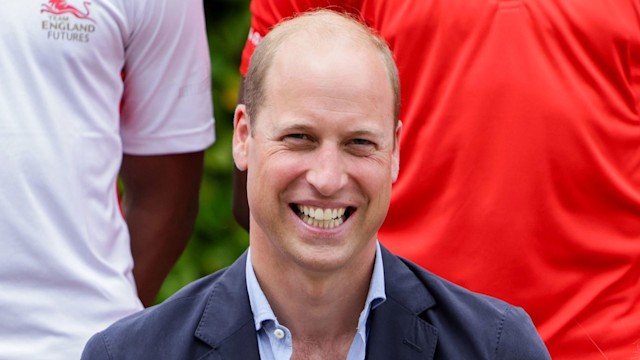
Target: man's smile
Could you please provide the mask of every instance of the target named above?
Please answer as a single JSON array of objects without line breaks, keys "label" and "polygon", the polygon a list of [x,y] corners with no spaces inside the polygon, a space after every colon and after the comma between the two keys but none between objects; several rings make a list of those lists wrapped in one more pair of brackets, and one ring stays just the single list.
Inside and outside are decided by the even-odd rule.
[{"label": "man's smile", "polygon": [[340,225],[350,216],[353,211],[350,207],[332,208],[322,208],[296,204],[292,204],[291,207],[301,219],[303,221],[309,225],[321,228],[333,228]]}]

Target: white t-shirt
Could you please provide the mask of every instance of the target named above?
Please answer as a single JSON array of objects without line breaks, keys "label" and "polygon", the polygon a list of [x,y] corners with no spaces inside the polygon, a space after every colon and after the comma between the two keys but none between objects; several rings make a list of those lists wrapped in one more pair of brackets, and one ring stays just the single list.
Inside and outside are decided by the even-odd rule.
[{"label": "white t-shirt", "polygon": [[40,0],[36,1],[2,1],[0,18],[0,359],[78,359],[87,339],[117,319],[141,309],[133,280],[129,236],[117,199],[116,181],[123,153],[143,155],[190,152],[204,149],[214,141],[214,135],[210,86],[210,62],[201,0]]}]

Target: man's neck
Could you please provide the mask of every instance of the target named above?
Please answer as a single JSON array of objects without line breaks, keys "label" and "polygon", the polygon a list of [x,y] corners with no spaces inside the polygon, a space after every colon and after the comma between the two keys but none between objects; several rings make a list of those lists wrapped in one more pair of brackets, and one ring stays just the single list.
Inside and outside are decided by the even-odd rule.
[{"label": "man's neck", "polygon": [[324,354],[323,358],[327,358],[327,351],[333,349],[342,353],[338,358],[345,358],[356,333],[360,314],[364,307],[370,284],[374,264],[375,250],[371,256],[371,261],[364,266],[360,266],[329,273],[320,274],[298,269],[283,269],[280,265],[267,262],[258,255],[258,251],[252,251],[253,264],[258,281],[271,307],[279,322],[291,331],[294,344],[294,356],[298,355],[306,359],[312,358],[314,353]]},{"label": "man's neck", "polygon": [[313,282],[297,281],[293,279],[282,279],[288,286],[281,285],[274,288],[287,290],[271,292],[263,288],[271,306],[280,323],[285,326],[291,331],[293,340],[293,359],[345,359],[357,330],[359,316],[365,304],[370,279],[370,275],[357,281],[353,279],[326,279],[321,283],[317,281]]}]

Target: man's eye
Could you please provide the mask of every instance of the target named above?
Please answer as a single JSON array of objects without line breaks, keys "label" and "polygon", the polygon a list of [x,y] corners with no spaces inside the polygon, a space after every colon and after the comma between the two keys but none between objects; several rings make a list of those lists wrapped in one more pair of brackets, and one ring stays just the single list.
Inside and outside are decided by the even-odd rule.
[{"label": "man's eye", "polygon": [[349,149],[349,152],[356,156],[360,156],[363,157],[368,156],[375,152],[377,147],[376,143],[365,139],[357,138],[351,140],[347,146],[347,149]]},{"label": "man's eye", "polygon": [[305,134],[300,133],[297,133],[293,134],[289,134],[284,137],[286,138],[302,140],[307,140],[310,138]]},{"label": "man's eye", "polygon": [[374,143],[368,140],[364,139],[355,139],[351,142],[355,145],[374,145]]},{"label": "man's eye", "polygon": [[314,140],[311,136],[304,133],[292,133],[283,136],[282,141],[283,141],[291,146],[309,146],[314,143],[313,142]]}]

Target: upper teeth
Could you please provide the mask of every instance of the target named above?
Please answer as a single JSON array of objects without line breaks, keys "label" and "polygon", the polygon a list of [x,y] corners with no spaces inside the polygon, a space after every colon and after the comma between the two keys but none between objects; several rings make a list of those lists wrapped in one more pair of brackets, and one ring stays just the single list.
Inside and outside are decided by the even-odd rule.
[{"label": "upper teeth", "polygon": [[346,210],[346,208],[325,209],[321,208],[316,208],[307,206],[297,205],[301,213],[317,220],[330,220],[339,218],[343,216]]}]

